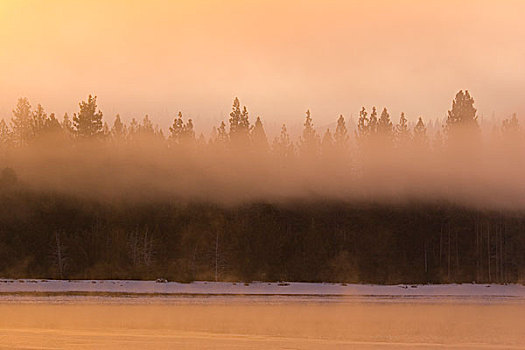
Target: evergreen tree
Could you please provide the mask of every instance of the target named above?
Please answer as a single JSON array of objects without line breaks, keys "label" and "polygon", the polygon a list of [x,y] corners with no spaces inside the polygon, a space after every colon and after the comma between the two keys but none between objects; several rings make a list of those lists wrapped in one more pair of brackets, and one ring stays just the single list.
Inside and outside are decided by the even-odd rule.
[{"label": "evergreen tree", "polygon": [[110,136],[111,132],[111,131],[108,124],[106,123],[108,122],[104,122],[103,124],[102,133],[101,133],[105,138]]},{"label": "evergreen tree", "polygon": [[169,138],[173,143],[178,144],[180,143],[184,132],[184,124],[182,112],[179,111],[177,116],[174,120],[172,125],[169,129],[170,133]]},{"label": "evergreen tree", "polygon": [[335,130],[334,137],[334,141],[335,147],[339,150],[343,150],[347,148],[349,138],[348,133],[343,115],[340,115],[337,121],[336,132]]},{"label": "evergreen tree", "polygon": [[135,118],[132,118],[132,119],[129,125],[128,137],[133,140],[134,139],[136,138],[139,133],[140,126],[138,122]]},{"label": "evergreen tree", "polygon": [[159,126],[157,123],[154,128],[154,136],[160,140],[162,140],[164,141],[165,139],[163,131]]},{"label": "evergreen tree", "polygon": [[368,113],[366,111],[365,107],[362,107],[361,112],[360,110],[357,128],[357,135],[356,135],[358,139],[362,140],[368,137],[370,134],[369,122],[370,122],[369,118],[367,117]]},{"label": "evergreen tree", "polygon": [[478,125],[476,111],[474,107],[474,99],[470,95],[468,91],[463,92],[462,90],[457,93],[452,105],[452,109],[448,111],[448,115],[447,117],[445,131],[449,134],[459,129],[468,130],[478,129]]},{"label": "evergreen tree", "polygon": [[32,121],[33,115],[30,104],[27,98],[19,98],[16,107],[13,111],[12,126],[13,134],[15,141],[18,145],[22,145],[26,144],[30,141],[33,136],[33,123]]},{"label": "evergreen tree", "polygon": [[71,120],[68,115],[68,113],[65,113],[63,117],[63,120],[61,124],[62,129],[67,136],[73,135],[74,133],[74,128]]},{"label": "evergreen tree", "polygon": [[368,127],[368,131],[370,135],[374,136],[377,134],[378,130],[378,121],[376,107],[373,107],[369,119]]},{"label": "evergreen tree", "polygon": [[193,124],[192,119],[188,119],[186,123],[183,128],[182,140],[181,140],[184,144],[188,145],[196,143],[195,142],[195,133]]},{"label": "evergreen tree", "polygon": [[241,147],[247,146],[249,142],[249,133],[250,129],[249,116],[247,109],[244,105],[241,111],[240,103],[239,99],[235,97],[229,121],[230,125],[229,135],[231,141],[234,146]]},{"label": "evergreen tree", "polygon": [[62,131],[62,128],[59,121],[56,118],[54,112],[49,115],[45,112],[43,107],[39,103],[37,107],[32,114],[32,118],[33,138],[39,138],[54,134],[56,135]]},{"label": "evergreen tree", "polygon": [[321,143],[322,151],[323,155],[328,156],[332,155],[333,154],[334,146],[334,140],[331,133],[329,129],[327,129],[322,139]]},{"label": "evergreen tree", "polygon": [[241,113],[240,102],[237,96],[234,100],[232,108],[232,113],[231,111],[229,120],[230,126],[230,136],[236,134],[238,128],[241,120]]},{"label": "evergreen tree", "polygon": [[220,144],[221,145],[227,145],[229,141],[229,136],[227,131],[226,130],[226,125],[223,120],[217,130],[217,134],[216,143]]},{"label": "evergreen tree", "polygon": [[518,119],[516,114],[514,113],[511,117],[506,119],[502,121],[501,131],[502,141],[508,146],[512,148],[522,147],[524,139],[523,140],[523,135],[521,131]]},{"label": "evergreen tree", "polygon": [[155,132],[154,133],[154,128],[152,123],[148,115],[146,114],[143,119],[142,123],[139,126],[139,133],[143,136],[153,136]]},{"label": "evergreen tree", "polygon": [[423,121],[421,117],[420,116],[416,125],[413,130],[414,136],[414,142],[415,142],[417,146],[422,146],[426,145],[428,141],[427,138],[426,132],[427,130]]},{"label": "evergreen tree", "polygon": [[377,129],[380,134],[385,137],[389,137],[392,135],[392,131],[393,127],[389,114],[386,108],[384,108],[379,119],[377,123]]},{"label": "evergreen tree", "polygon": [[78,114],[75,113],[73,119],[73,124],[76,132],[78,136],[83,137],[93,137],[98,135],[102,133],[103,128],[103,124],[102,119],[103,115],[101,111],[97,109],[96,96],[89,95],[88,100],[79,103],[80,110]]},{"label": "evergreen tree", "polygon": [[113,123],[111,130],[112,137],[118,140],[121,140],[125,138],[126,134],[126,127],[124,123],[123,123],[119,114],[117,114]]},{"label": "evergreen tree", "polygon": [[9,128],[7,124],[4,119],[0,119],[0,148],[4,149],[8,147],[11,141],[11,133]]},{"label": "evergreen tree", "polygon": [[511,117],[504,120],[503,119],[502,126],[502,132],[505,134],[514,134],[519,133],[520,129],[519,122],[516,113],[514,113]]},{"label": "evergreen tree", "polygon": [[310,110],[306,110],[306,115],[302,137],[300,138],[299,149],[301,154],[309,156],[317,156],[319,152],[319,145],[320,141],[318,136],[314,128],[312,120]]},{"label": "evergreen tree", "polygon": [[62,131],[62,128],[60,123],[53,112],[46,118],[44,125],[45,125],[45,131],[48,133],[56,134]]},{"label": "evergreen tree", "polygon": [[267,151],[268,147],[268,142],[266,134],[261,120],[258,116],[254,125],[251,130],[251,139],[254,146],[257,150]]},{"label": "evergreen tree", "polygon": [[292,157],[294,153],[294,147],[289,135],[285,124],[283,124],[280,132],[279,136],[274,139],[272,147],[274,153],[278,155],[282,159],[287,159]]},{"label": "evergreen tree", "polygon": [[36,110],[33,111],[32,116],[32,125],[33,133],[32,131],[33,136],[40,136],[43,132],[45,129],[46,125],[47,115],[44,110],[42,106],[38,103]]},{"label": "evergreen tree", "polygon": [[411,136],[408,127],[408,121],[405,116],[402,112],[400,118],[399,122],[395,127],[395,136],[396,146],[400,148],[403,148],[407,146]]},{"label": "evergreen tree", "polygon": [[249,117],[249,115],[246,106],[243,106],[243,109],[240,118],[238,126],[239,130],[240,131],[244,134],[247,134],[250,128]]}]

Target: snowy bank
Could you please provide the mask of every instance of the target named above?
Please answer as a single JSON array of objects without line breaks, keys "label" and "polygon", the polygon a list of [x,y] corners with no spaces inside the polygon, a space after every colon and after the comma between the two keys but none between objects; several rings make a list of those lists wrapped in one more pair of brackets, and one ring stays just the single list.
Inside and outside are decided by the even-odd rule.
[{"label": "snowy bank", "polygon": [[299,295],[326,296],[387,296],[458,297],[525,297],[525,286],[514,284],[505,285],[469,284],[418,285],[380,285],[313,283],[278,283],[256,282],[247,284],[243,283],[215,282],[203,282],[183,283],[158,281],[110,280],[46,280],[24,279],[18,280],[0,279],[0,294],[29,293],[104,293],[139,294],[194,295]]}]

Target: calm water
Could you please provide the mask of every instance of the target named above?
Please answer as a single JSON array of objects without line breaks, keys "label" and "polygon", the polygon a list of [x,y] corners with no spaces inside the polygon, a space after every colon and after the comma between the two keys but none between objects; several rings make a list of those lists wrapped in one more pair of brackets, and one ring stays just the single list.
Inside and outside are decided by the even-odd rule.
[{"label": "calm water", "polygon": [[525,302],[521,299],[496,299],[368,298],[234,297],[177,297],[155,298],[97,297],[8,297],[0,297],[0,348],[31,349],[279,349],[525,349]]}]

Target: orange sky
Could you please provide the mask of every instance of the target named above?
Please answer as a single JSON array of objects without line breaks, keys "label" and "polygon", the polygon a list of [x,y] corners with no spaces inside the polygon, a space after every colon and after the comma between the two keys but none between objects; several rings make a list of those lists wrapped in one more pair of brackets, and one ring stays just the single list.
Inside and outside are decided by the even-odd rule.
[{"label": "orange sky", "polygon": [[140,1],[0,0],[0,117],[9,118],[17,97],[27,96],[33,104],[42,103],[46,109],[61,114],[76,111],[78,101],[91,93],[97,94],[105,117],[111,119],[119,111],[125,120],[148,114],[164,128],[179,109],[192,116],[200,128],[206,130],[229,111],[232,98],[237,95],[254,116],[261,115],[268,126],[285,121],[293,126],[302,124],[305,108],[311,108],[316,125],[323,126],[333,122],[339,113],[356,115],[361,106],[389,107],[395,119],[404,110],[412,122],[419,115],[432,119],[444,117],[456,90],[468,88],[471,92],[482,115],[505,117],[513,111],[525,114],[523,91],[525,84],[525,1],[250,1],[232,0]]}]

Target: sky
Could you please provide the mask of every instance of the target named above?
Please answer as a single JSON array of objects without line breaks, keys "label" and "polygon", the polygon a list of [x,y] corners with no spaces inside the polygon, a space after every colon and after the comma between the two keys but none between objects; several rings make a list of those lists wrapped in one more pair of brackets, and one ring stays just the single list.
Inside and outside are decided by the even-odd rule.
[{"label": "sky", "polygon": [[147,115],[165,129],[179,110],[195,121],[197,129],[206,131],[228,116],[233,98],[237,95],[248,108],[252,117],[261,116],[268,129],[275,130],[284,122],[297,130],[303,122],[306,109],[310,108],[317,127],[331,126],[339,114],[356,117],[361,107],[387,107],[396,121],[403,110],[410,121],[444,118],[456,91],[467,88],[475,99],[480,116],[504,118],[514,112],[524,115],[523,89],[525,82],[525,1],[471,1],[433,0],[365,1],[185,0],[177,1],[89,0],[0,0],[0,118],[10,119],[17,97],[28,97],[33,105],[41,103],[48,112],[72,113],[78,110],[78,102],[91,94],[97,95],[100,107],[110,122],[118,112],[125,121]]}]

